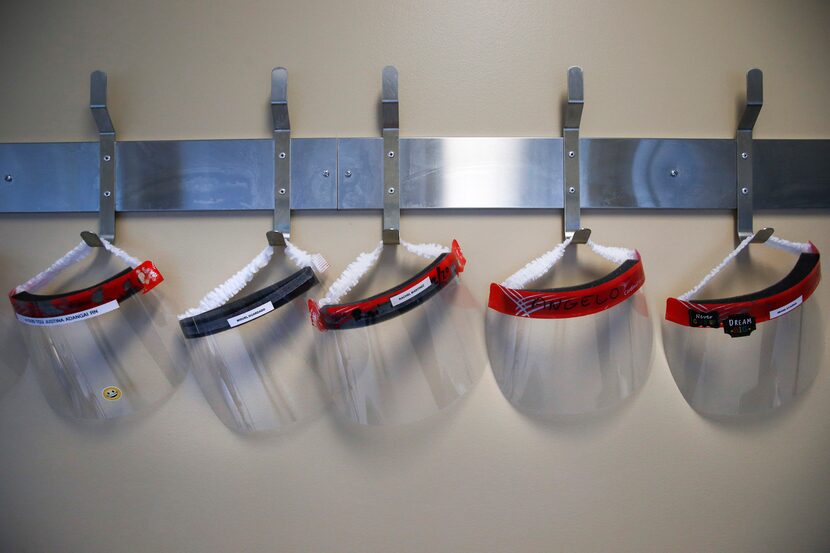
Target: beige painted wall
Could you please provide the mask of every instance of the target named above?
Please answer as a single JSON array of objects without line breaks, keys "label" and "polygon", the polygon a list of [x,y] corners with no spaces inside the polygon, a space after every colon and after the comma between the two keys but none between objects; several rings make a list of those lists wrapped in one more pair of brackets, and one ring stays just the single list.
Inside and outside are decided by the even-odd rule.
[{"label": "beige painted wall", "polygon": [[[409,428],[353,429],[327,415],[288,434],[256,440],[234,435],[217,420],[192,377],[156,413],[128,424],[89,427],[60,420],[50,411],[30,370],[0,402],[0,550],[18,552],[431,551],[631,551],[821,551],[830,549],[830,365],[827,360],[812,388],[797,403],[773,415],[734,422],[715,422],[696,415],[679,395],[660,347],[658,316],[655,320],[657,347],[650,379],[639,395],[609,415],[546,425],[519,415],[502,397],[489,370],[467,399],[443,415]],[[0,6],[0,142],[92,139],[95,135],[87,108],[88,72],[99,67],[110,73],[110,107],[121,139],[267,137],[269,69],[278,64],[289,67],[291,116],[295,136],[376,135],[380,69],[395,62],[401,73],[403,135],[558,135],[566,68],[577,63],[585,68],[587,104],[582,124],[585,136],[732,137],[746,68],[764,68],[766,105],[756,128],[759,138],[830,137],[830,73],[828,69],[830,6],[827,2],[667,1],[604,2],[396,1],[32,2]],[[166,295],[180,310],[260,250],[270,217],[266,214],[119,216],[119,245],[166,268]],[[588,213],[598,241],[639,247],[647,264],[649,306],[659,316],[666,295],[684,290],[731,248],[733,222],[730,213],[628,213]],[[410,240],[460,240],[471,263],[464,279],[483,302],[487,284],[560,240],[559,212],[404,214],[403,231]],[[0,216],[0,286],[7,290],[73,246],[78,232],[95,224],[89,216]],[[379,214],[321,213],[296,215],[294,230],[303,245],[316,245],[338,269],[379,237]],[[830,252],[830,222],[825,211],[759,215],[759,223]],[[830,287],[825,282],[815,297],[825,315],[830,311]]]}]

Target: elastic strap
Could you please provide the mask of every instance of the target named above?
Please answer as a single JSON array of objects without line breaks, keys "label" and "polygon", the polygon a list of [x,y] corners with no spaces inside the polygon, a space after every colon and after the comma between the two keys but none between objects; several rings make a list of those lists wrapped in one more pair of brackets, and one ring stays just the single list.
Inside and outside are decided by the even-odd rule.
[{"label": "elastic strap", "polygon": [[[40,273],[34,276],[24,283],[15,288],[15,293],[20,293],[26,291],[32,292],[51,282],[58,274],[68,267],[86,258],[91,252],[94,249],[82,241],[79,244],[69,251],[56,261],[49,267]],[[123,250],[116,247],[106,240],[101,237],[101,241],[105,249],[123,261],[133,269],[142,263],[139,260],[131,256]]]},{"label": "elastic strap", "polygon": [[355,260],[351,262],[332,284],[329,288],[325,297],[318,302],[320,307],[325,305],[338,303],[340,299],[355,287],[363,276],[372,268],[376,265],[380,257],[383,247],[383,243],[381,240],[373,250],[359,254]]},{"label": "elastic strap", "polygon": [[[754,234],[745,239],[714,268],[695,286],[684,294],[680,295],[677,299],[683,301],[687,301],[698,294],[715,276],[737,257],[737,255],[747,247],[752,241]],[[775,236],[772,236],[763,244],[795,254],[806,253],[812,250],[810,243],[802,243],[794,242],[782,239]]]},{"label": "elastic strap", "polygon": [[132,268],[136,268],[141,264],[140,260],[130,255],[123,250],[115,246],[106,240],[101,237],[101,241],[105,249],[120,259],[126,264]]},{"label": "elastic strap", "polygon": [[[539,257],[529,262],[522,268],[502,282],[503,287],[515,289],[522,289],[532,282],[537,280],[549,272],[562,258],[572,238],[567,239]],[[637,254],[635,250],[620,247],[604,246],[590,240],[586,243],[595,253],[608,260],[621,265],[625,260],[637,259]]]},{"label": "elastic strap", "polygon": [[814,250],[810,243],[802,243],[790,241],[773,236],[771,236],[765,243],[766,245],[792,253],[797,255],[803,253],[808,253]]},{"label": "elastic strap", "polygon": [[401,240],[400,243],[408,251],[413,254],[427,259],[432,260],[445,253],[449,253],[450,249],[440,244],[432,243],[428,243],[414,244]]},{"label": "elastic strap", "polygon": [[[224,305],[252,281],[255,275],[270,262],[274,252],[274,248],[268,245],[244,267],[202,298],[197,307],[189,309],[178,316],[179,320],[196,316]],[[330,267],[322,254],[310,254],[286,240],[285,253],[287,258],[299,268],[310,267],[320,274],[324,272]]]},{"label": "elastic strap", "polygon": [[[355,260],[351,262],[329,288],[325,297],[318,302],[319,307],[337,303],[354,288],[365,275],[370,270],[378,263],[383,247],[382,240],[373,250],[361,253]],[[445,253],[449,253],[449,248],[439,244],[431,243],[414,244],[401,240],[401,245],[409,252],[424,258],[432,260]]]},{"label": "elastic strap", "polygon": [[600,245],[590,240],[587,243],[594,253],[610,261],[619,265],[623,264],[625,261],[638,259],[638,255],[636,251],[631,249],[621,247]]}]

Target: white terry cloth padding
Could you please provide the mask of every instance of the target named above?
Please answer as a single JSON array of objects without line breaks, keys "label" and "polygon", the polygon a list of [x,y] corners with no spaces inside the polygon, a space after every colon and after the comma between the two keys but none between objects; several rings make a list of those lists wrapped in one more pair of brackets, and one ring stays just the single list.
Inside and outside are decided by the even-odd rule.
[{"label": "white terry cloth padding", "polygon": [[[737,257],[737,255],[749,245],[754,237],[754,234],[745,239],[714,268],[695,286],[684,294],[680,295],[677,299],[683,301],[688,301],[695,296],[724,268]],[[808,243],[800,243],[790,241],[772,236],[763,244],[796,254],[811,252],[811,245]]]},{"label": "white terry cloth padding", "polygon": [[[274,247],[268,245],[244,267],[220,285],[203,297],[198,306],[187,310],[178,316],[179,320],[195,316],[219,307],[225,304],[245,287],[253,279],[256,274],[270,262],[274,252]],[[285,253],[289,260],[299,268],[310,267],[319,273],[325,272],[329,267],[328,263],[321,254],[311,254],[303,250],[286,240]]]},{"label": "white terry cloth padding", "polygon": [[434,243],[428,243],[414,244],[401,240],[400,243],[405,249],[411,253],[430,260],[435,259],[441,255],[450,251],[450,249],[442,245]]},{"label": "white terry cloth padding", "polygon": [[635,250],[621,247],[600,245],[589,239],[587,243],[593,252],[608,260],[619,265],[629,260],[636,260],[638,256]]},{"label": "white terry cloth padding", "polygon": [[[524,288],[530,283],[540,278],[549,272],[563,256],[572,238],[567,239],[539,257],[529,262],[522,268],[502,282],[502,286],[507,288],[520,289]],[[617,264],[621,264],[627,260],[637,259],[637,254],[635,250],[619,247],[603,246],[590,240],[586,243],[596,254]]]},{"label": "white terry cloth padding", "polygon": [[357,258],[351,262],[336,280],[331,285],[325,297],[319,301],[320,308],[325,305],[337,303],[344,296],[357,285],[359,281],[370,269],[376,265],[380,257],[383,247],[383,243],[381,240],[373,250],[359,254]]},{"label": "white terry cloth padding", "polygon": [[812,247],[810,243],[803,243],[795,242],[779,238],[775,236],[771,236],[764,244],[795,254],[808,253],[812,251]]},{"label": "white terry cloth padding", "polygon": [[115,246],[106,240],[99,237],[105,249],[120,259],[126,264],[132,268],[136,268],[141,264],[140,260],[130,255],[123,250]]},{"label": "white terry cloth padding", "polygon": [[[362,277],[378,263],[383,247],[382,241],[371,251],[362,253],[352,262],[346,268],[330,287],[325,297],[318,302],[320,307],[337,303],[356,286]],[[430,260],[450,251],[447,247],[433,243],[414,244],[401,240],[401,244],[408,252]]]},{"label": "white terry cloth padding", "polygon": [[[88,256],[94,248],[88,246],[85,242],[81,241],[78,245],[61,257],[45,270],[34,276],[24,283],[15,288],[15,293],[20,293],[26,291],[32,292],[51,282],[58,274],[68,267],[82,260]],[[101,237],[101,241],[105,249],[123,261],[132,268],[137,267],[141,263],[138,259],[131,256],[121,249],[116,247],[106,240]]]},{"label": "white terry cloth padding", "polygon": [[285,253],[291,262],[299,268],[310,267],[316,272],[321,274],[326,272],[329,268],[329,264],[321,254],[317,253],[312,254],[303,250],[286,239]]}]

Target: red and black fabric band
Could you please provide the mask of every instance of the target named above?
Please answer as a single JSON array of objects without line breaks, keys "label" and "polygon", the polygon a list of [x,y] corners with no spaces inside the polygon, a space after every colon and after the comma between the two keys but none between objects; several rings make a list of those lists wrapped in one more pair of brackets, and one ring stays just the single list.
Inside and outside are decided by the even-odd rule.
[{"label": "red and black fabric band", "polygon": [[721,299],[687,300],[668,298],[666,305],[666,320],[685,326],[700,328],[723,328],[728,331],[730,326],[750,326],[774,319],[795,309],[810,297],[817,287],[821,278],[819,252],[813,247],[813,252],[800,254],[796,264],[789,274],[772,286],[753,293]]},{"label": "red and black fabric band", "polygon": [[625,300],[641,288],[645,280],[642,260],[638,258],[625,261],[611,273],[599,279],[577,286],[548,289],[514,289],[495,283],[491,283],[488,307],[503,314],[526,318],[551,319],[578,317],[597,313],[611,308]]},{"label": "red and black fabric band", "polygon": [[458,275],[463,272],[466,261],[457,242],[453,241],[451,251],[441,255],[431,264],[415,276],[400,285],[367,299],[345,304],[326,305],[320,308],[312,299],[308,303],[313,325],[322,330],[342,330],[370,326],[394,318],[411,310],[433,297]]},{"label": "red and black fabric band", "polygon": [[13,290],[8,294],[14,310],[18,315],[34,318],[50,318],[70,315],[92,309],[113,301],[120,303],[139,292],[147,292],[163,281],[163,277],[151,261],[146,261],[134,269],[127,269],[106,280],[84,289],[58,294],[44,295],[31,293],[27,291],[17,292]]}]

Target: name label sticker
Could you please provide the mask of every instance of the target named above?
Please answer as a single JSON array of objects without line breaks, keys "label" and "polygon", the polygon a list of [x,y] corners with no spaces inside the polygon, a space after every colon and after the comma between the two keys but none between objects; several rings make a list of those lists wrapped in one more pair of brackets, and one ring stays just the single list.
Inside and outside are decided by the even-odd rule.
[{"label": "name label sticker", "polygon": [[274,304],[269,300],[268,302],[250,310],[237,316],[227,319],[228,324],[232,328],[244,324],[260,317],[274,310]]},{"label": "name label sticker", "polygon": [[695,327],[701,327],[720,328],[720,323],[718,312],[701,312],[690,310],[689,315],[690,326]]},{"label": "name label sticker", "polygon": [[429,287],[431,283],[430,277],[427,277],[411,288],[397,295],[390,297],[390,301],[393,306],[396,306],[408,300],[413,298],[421,293]]},{"label": "name label sticker", "polygon": [[787,304],[774,310],[770,311],[769,315],[770,319],[774,319],[791,311],[803,303],[803,296],[799,296],[794,300]]},{"label": "name label sticker", "polygon": [[91,319],[118,309],[119,305],[117,300],[113,300],[104,304],[84,311],[56,317],[44,318],[35,318],[17,314],[16,315],[18,319],[25,324],[44,327],[63,325],[85,320]]},{"label": "name label sticker", "polygon": [[731,315],[725,318],[723,322],[723,329],[725,333],[732,337],[742,337],[749,336],[752,332],[756,330],[756,318],[749,314],[739,314],[737,315]]}]

